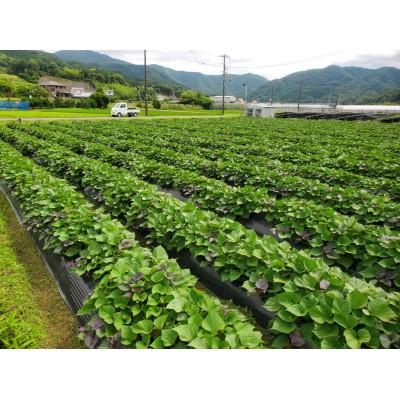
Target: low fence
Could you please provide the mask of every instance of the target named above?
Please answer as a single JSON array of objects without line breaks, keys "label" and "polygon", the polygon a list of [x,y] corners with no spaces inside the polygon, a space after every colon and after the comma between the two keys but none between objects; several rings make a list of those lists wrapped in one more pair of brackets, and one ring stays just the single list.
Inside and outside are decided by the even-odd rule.
[{"label": "low fence", "polygon": [[0,101],[0,110],[8,110],[15,109],[24,110],[28,110],[30,109],[30,105],[29,102],[9,101]]}]

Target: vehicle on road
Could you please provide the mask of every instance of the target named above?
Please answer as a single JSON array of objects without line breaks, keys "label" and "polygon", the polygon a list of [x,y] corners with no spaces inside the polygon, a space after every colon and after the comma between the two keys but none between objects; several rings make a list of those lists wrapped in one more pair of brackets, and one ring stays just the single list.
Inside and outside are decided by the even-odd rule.
[{"label": "vehicle on road", "polygon": [[136,117],[140,114],[140,109],[136,108],[129,108],[127,103],[125,102],[119,102],[114,105],[114,107],[112,107],[111,112],[112,117],[121,117],[125,116],[132,117]]}]

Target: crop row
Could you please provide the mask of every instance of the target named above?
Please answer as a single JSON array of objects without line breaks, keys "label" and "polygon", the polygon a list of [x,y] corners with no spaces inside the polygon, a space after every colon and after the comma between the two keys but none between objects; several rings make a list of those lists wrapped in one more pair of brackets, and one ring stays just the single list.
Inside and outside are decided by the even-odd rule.
[{"label": "crop row", "polygon": [[286,243],[278,243],[271,237],[258,238],[254,232],[245,229],[238,223],[198,209],[191,203],[184,204],[159,191],[153,186],[138,180],[125,171],[98,161],[75,155],[67,150],[49,147],[35,153],[35,160],[46,164],[49,169],[62,175],[104,206],[115,216],[125,221],[127,225],[147,229],[147,238],[173,250],[186,249],[219,270],[223,278],[241,282],[246,289],[259,293],[264,299],[268,309],[277,313],[269,329],[280,334],[274,342],[274,346],[283,345],[290,339],[294,345],[306,340],[316,347],[365,347],[398,346],[400,296],[396,293],[388,293],[359,279],[350,277],[337,268],[329,267],[320,260],[312,259],[303,252],[291,249]]},{"label": "crop row", "polygon": [[[157,145],[161,147],[186,153],[211,160],[215,160],[219,159],[228,162],[234,163],[249,164],[255,166],[259,165],[266,169],[286,175],[293,175],[305,178],[317,179],[322,182],[332,185],[351,186],[367,190],[373,193],[389,193],[395,198],[399,198],[400,194],[400,186],[396,179],[399,171],[395,170],[388,172],[390,178],[382,177],[387,173],[379,170],[381,167],[388,171],[387,167],[382,167],[382,161],[378,161],[379,167],[374,164],[365,168],[371,168],[380,178],[372,178],[344,170],[337,167],[340,163],[340,158],[336,157],[334,162],[329,168],[321,164],[320,159],[311,162],[303,161],[296,163],[279,160],[282,150],[279,146],[274,152],[269,147],[269,155],[262,155],[249,153],[249,146],[234,147],[220,139],[225,146],[215,146],[216,139],[209,137],[198,143],[195,142],[190,145],[191,138],[179,138],[169,135],[162,134],[162,137],[151,135],[146,136],[140,135],[135,135],[135,140],[145,144]],[[128,133],[123,135],[116,133],[112,137],[118,141],[123,140],[132,139],[132,134]],[[210,144],[215,145],[209,149]],[[348,159],[348,153],[345,158]]]},{"label": "crop row", "polygon": [[[395,151],[395,142],[391,143],[391,147],[384,150],[378,148],[376,138],[374,138],[370,146],[366,149],[352,150],[350,145],[338,140],[330,147],[328,143],[320,144],[322,135],[319,131],[318,140],[310,146],[310,135],[305,135],[303,144],[296,138],[291,138],[291,142],[284,141],[280,137],[277,141],[274,135],[270,135],[265,139],[261,134],[254,138],[241,138],[241,144],[236,145],[234,140],[221,137],[219,132],[213,129],[203,136],[196,131],[194,135],[183,133],[169,132],[169,128],[158,131],[143,132],[130,123],[118,128],[118,135],[121,139],[123,135],[139,139],[152,138],[163,139],[171,146],[184,144],[186,145],[211,150],[215,152],[227,150],[234,153],[271,159],[296,163],[312,163],[327,167],[347,169],[353,173],[380,178],[384,176],[395,179],[399,171],[398,159],[399,151]],[[110,124],[108,130],[114,133]],[[102,129],[107,130],[107,126]]]},{"label": "crop row", "polygon": [[[400,287],[400,236],[386,227],[366,226],[359,223],[353,218],[341,215],[329,208],[299,199],[275,200],[260,189],[253,191],[246,187],[236,189],[217,181],[149,160],[134,154],[118,152],[100,144],[85,143],[66,135],[50,136],[48,137],[71,149],[90,157],[128,169],[130,173],[141,179],[149,180],[165,186],[171,185],[185,194],[201,208],[238,217],[247,217],[251,213],[265,213],[267,219],[275,224],[278,233],[281,238],[294,240],[311,248],[312,256],[323,257],[326,263],[339,266],[350,271],[361,274],[364,278],[391,287]],[[13,143],[23,150],[28,142],[30,151],[48,147],[48,143],[25,134],[4,130],[1,134],[3,139]]]},{"label": "crop row", "polygon": [[[123,129],[135,132],[155,132],[159,131],[172,132],[190,135],[194,133],[198,136],[205,137],[212,133],[238,144],[243,144],[254,138],[266,142],[273,142],[278,141],[285,145],[298,144],[302,146],[307,143],[313,145],[307,149],[312,152],[317,144],[331,147],[343,144],[355,149],[360,148],[383,152],[388,149],[400,150],[400,145],[397,141],[398,135],[396,126],[383,125],[379,123],[369,122],[324,121],[308,120],[250,119],[246,118],[227,121],[219,120],[191,120],[187,121],[175,120],[144,120],[118,125]],[[104,129],[104,125],[95,123],[100,129]]]},{"label": "crop row", "polygon": [[196,279],[186,270],[182,270],[174,260],[169,259],[163,247],[157,247],[152,251],[139,245],[132,233],[128,231],[116,220],[96,209],[63,180],[55,178],[2,142],[0,146],[0,174],[21,204],[28,226],[41,234],[46,242],[45,246],[69,260],[68,265],[81,274],[89,275],[98,280],[94,291],[81,310],[81,314],[96,313],[87,326],[81,332],[86,344],[91,348],[99,338],[105,347],[165,348],[169,347],[214,348],[252,348],[261,346],[261,334],[237,311],[221,305],[219,301],[195,288]]},{"label": "crop row", "polygon": [[[208,133],[199,145],[195,146],[188,144],[193,138],[186,133],[177,138],[175,133],[166,131],[146,133],[138,132],[133,133],[125,129],[120,129],[116,132],[112,132],[112,137],[119,139],[133,139],[146,144],[156,144],[166,148],[171,148],[213,160],[219,158],[227,161],[258,165],[287,174],[316,179],[331,185],[352,186],[368,190],[375,193],[389,193],[397,199],[400,195],[400,186],[396,179],[378,178],[372,178],[337,168],[340,157],[336,156],[334,168],[323,167],[319,162],[295,163],[278,161],[279,155],[282,151],[282,143],[267,157],[256,155],[247,154],[249,146],[241,147],[232,147],[231,138],[227,140],[222,138],[217,134]],[[96,129],[96,126],[88,125],[83,133],[85,137],[92,127],[95,132],[101,134],[100,130]],[[70,128],[59,124],[57,129],[67,133]],[[214,144],[220,141],[224,145],[222,149]],[[105,126],[103,133],[110,137],[109,133]],[[268,142],[269,150],[271,152],[270,142]],[[344,157],[348,159],[348,152]],[[213,149],[208,147],[214,145]],[[196,132],[196,140],[198,135]]]},{"label": "crop row", "polygon": [[[153,120],[118,123],[118,131],[134,135],[142,133],[156,135],[160,133],[168,135],[179,135],[184,139],[192,137],[222,139],[227,143],[239,144],[245,145],[259,143],[268,145],[278,143],[285,149],[300,149],[306,153],[315,153],[324,152],[326,148],[339,150],[343,146],[353,152],[358,149],[361,156],[368,156],[372,153],[378,157],[385,156],[387,152],[399,151],[397,127],[372,123],[358,123],[351,122],[291,120],[236,119],[228,121],[216,120],[196,120],[187,121],[175,120]],[[92,128],[99,131],[110,130],[115,130],[115,122],[100,123],[96,122],[91,123]],[[74,126],[86,125],[85,121],[76,125],[74,121]],[[68,123],[64,125],[72,125]]]},{"label": "crop row", "polygon": [[[231,185],[238,186],[250,185],[255,187],[268,188],[269,192],[279,197],[294,197],[308,199],[333,208],[342,214],[355,215],[360,222],[366,224],[386,224],[395,228],[400,226],[400,204],[395,203],[387,196],[374,195],[366,191],[353,188],[342,188],[338,186],[330,186],[315,180],[289,176],[279,172],[271,171],[266,168],[240,163],[208,160],[182,152],[173,151],[154,145],[146,145],[134,140],[118,140],[106,135],[96,134],[92,135],[84,131],[85,139],[102,143],[123,151],[129,151],[144,155],[149,158],[187,170],[196,172],[208,177],[222,180]],[[41,137],[46,136],[46,127],[41,130],[30,127],[25,130]],[[69,133],[74,135],[73,130]]]}]

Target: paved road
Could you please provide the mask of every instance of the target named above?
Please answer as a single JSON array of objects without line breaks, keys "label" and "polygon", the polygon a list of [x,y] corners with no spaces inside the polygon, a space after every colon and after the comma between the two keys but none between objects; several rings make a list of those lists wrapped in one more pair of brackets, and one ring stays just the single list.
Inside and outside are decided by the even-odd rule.
[{"label": "paved road", "polygon": [[38,121],[61,120],[115,120],[119,120],[123,121],[139,119],[180,119],[203,118],[229,118],[238,117],[238,114],[227,114],[223,116],[221,115],[187,115],[183,116],[181,115],[159,116],[138,117],[134,118],[124,118],[102,117],[44,117],[12,118],[8,117],[6,118],[0,118],[0,122],[3,121]]}]

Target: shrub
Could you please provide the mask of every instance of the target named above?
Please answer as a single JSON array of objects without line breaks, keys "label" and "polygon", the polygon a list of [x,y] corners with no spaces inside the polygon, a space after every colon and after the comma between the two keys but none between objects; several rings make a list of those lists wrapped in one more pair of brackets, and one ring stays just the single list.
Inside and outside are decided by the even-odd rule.
[{"label": "shrub", "polygon": [[153,107],[156,109],[161,109],[161,102],[159,100],[155,99],[152,102]]},{"label": "shrub", "polygon": [[106,108],[110,100],[104,93],[101,89],[99,89],[90,96],[90,99],[92,99],[96,102],[96,106],[103,109]]}]

